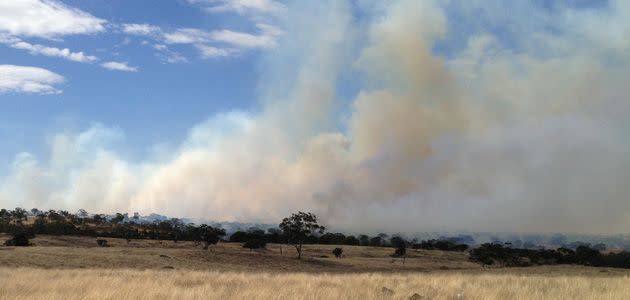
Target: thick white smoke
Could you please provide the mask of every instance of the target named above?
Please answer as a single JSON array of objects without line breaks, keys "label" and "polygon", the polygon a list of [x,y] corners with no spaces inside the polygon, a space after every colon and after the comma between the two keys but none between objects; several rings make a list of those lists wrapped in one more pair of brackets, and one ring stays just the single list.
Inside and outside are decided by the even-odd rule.
[{"label": "thick white smoke", "polygon": [[[261,107],[253,112],[228,112],[216,115],[191,129],[187,139],[175,152],[142,161],[128,161],[113,149],[125,139],[121,130],[97,125],[79,134],[60,134],[51,139],[51,158],[42,161],[27,153],[18,154],[7,176],[0,181],[0,204],[4,206],[150,212],[224,220],[275,222],[294,210],[315,210],[329,226],[360,231],[484,230],[505,231],[606,233],[630,231],[630,140],[626,137],[630,126],[629,86],[624,80],[630,76],[630,6],[619,0],[595,13],[584,9],[558,6],[548,11],[530,6],[518,8],[537,13],[537,23],[525,17],[510,19],[503,33],[488,29],[511,9],[472,1],[459,5],[449,2],[400,0],[377,5],[358,2],[352,5],[336,1],[290,3],[281,18],[285,32],[278,49],[268,55],[259,89]],[[349,77],[357,78],[360,88],[349,100],[337,89]],[[475,24],[466,32],[457,32],[458,24]],[[465,43],[454,43],[452,36],[464,38]]]}]

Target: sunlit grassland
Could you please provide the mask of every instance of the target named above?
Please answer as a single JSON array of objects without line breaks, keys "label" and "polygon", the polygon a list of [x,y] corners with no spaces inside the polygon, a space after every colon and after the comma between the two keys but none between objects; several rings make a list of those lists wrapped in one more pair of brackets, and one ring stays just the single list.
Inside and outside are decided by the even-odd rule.
[{"label": "sunlit grassland", "polygon": [[[0,298],[9,299],[409,299],[414,293],[432,299],[628,299],[630,292],[630,276],[609,277],[577,276],[567,275],[559,276],[461,273],[457,272],[420,274],[416,273],[400,274],[369,273],[355,274],[335,274],[240,272],[185,271],[85,269],[54,270],[24,268],[0,268]],[[383,287],[392,290],[393,294],[383,293]]]}]

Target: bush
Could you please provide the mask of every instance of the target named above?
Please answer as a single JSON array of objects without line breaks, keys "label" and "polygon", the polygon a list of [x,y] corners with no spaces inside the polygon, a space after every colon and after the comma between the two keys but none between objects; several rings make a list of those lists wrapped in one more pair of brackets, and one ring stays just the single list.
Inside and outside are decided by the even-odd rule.
[{"label": "bush", "polygon": [[605,255],[600,256],[597,261],[592,264],[595,266],[611,267],[618,268],[623,268],[630,269],[630,252],[623,251],[618,253],[612,253]]},{"label": "bush", "polygon": [[587,246],[578,246],[575,251],[563,247],[556,250],[544,249],[523,249],[507,247],[501,244],[495,243],[490,243],[481,245],[481,246],[470,251],[470,259],[488,265],[498,263],[504,266],[519,266],[542,265],[567,264],[575,264],[601,267],[630,268],[630,253],[626,252],[603,254],[597,250]]},{"label": "bush", "polygon": [[256,249],[266,248],[266,241],[263,239],[251,239],[253,240],[249,240],[244,243],[243,248],[247,248],[251,250]]},{"label": "bush", "polygon": [[394,254],[393,253],[392,257],[401,257],[405,256],[406,252],[406,248],[404,247],[398,247],[397,249],[396,247]]},{"label": "bush", "polygon": [[412,245],[412,249],[436,250],[449,251],[457,251],[462,252],[468,250],[469,246],[466,244],[458,244],[452,240],[448,240],[442,239],[438,240],[432,239],[434,240],[428,240],[420,242],[422,243]]},{"label": "bush", "polygon": [[19,232],[21,233],[17,233],[13,234],[13,237],[5,242],[6,247],[7,246],[16,246],[23,247],[30,246],[31,244],[29,240],[29,236],[24,232]]},{"label": "bush", "polygon": [[340,233],[326,233],[319,237],[319,244],[338,245],[343,245],[345,242],[347,238],[344,234]]},{"label": "bush", "polygon": [[107,240],[103,239],[97,239],[97,242],[98,246],[103,247],[108,247],[108,243]]},{"label": "bush", "polygon": [[343,253],[343,249],[341,248],[335,248],[332,252],[335,256],[337,258],[341,258]]},{"label": "bush", "polygon": [[231,235],[229,239],[230,242],[244,243],[250,240],[250,234],[246,232],[242,231],[237,231]]}]

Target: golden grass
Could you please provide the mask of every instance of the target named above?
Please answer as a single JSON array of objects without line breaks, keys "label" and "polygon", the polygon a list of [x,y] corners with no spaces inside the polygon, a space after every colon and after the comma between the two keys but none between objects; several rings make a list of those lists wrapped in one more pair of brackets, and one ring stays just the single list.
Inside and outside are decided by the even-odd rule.
[{"label": "golden grass", "polygon": [[[362,274],[262,273],[140,270],[108,270],[104,269],[76,270],[52,270],[21,268],[0,268],[0,298],[5,299],[407,299],[415,293],[430,299],[628,299],[630,292],[630,276],[612,277],[556,276],[493,274],[471,274],[455,273],[419,274],[415,273],[399,274],[368,273]],[[383,294],[383,287],[393,290],[393,295]]]},{"label": "golden grass", "polygon": [[[392,248],[343,246],[345,257],[339,260],[330,254],[335,245],[305,245],[303,260],[297,260],[291,246],[270,244],[267,250],[251,251],[242,248],[240,244],[220,243],[207,252],[189,242],[135,240],[130,243],[119,239],[107,239],[112,247],[98,248],[94,238],[41,236],[34,239],[35,247],[0,247],[0,299],[276,299],[407,299],[415,293],[430,299],[459,299],[630,299],[630,270],[593,268],[581,266],[545,266],[526,268],[484,268],[469,261],[466,253],[451,253],[438,251],[410,250],[405,264],[399,259],[391,259]],[[393,290],[393,295],[385,295],[382,291],[383,287]],[[6,236],[0,234],[0,243]]]},{"label": "golden grass", "polygon": [[[34,247],[0,247],[0,266],[58,269],[94,269],[98,268],[111,269],[155,269],[170,268],[202,271],[281,272],[343,273],[352,272],[423,272],[431,270],[444,270],[481,269],[480,265],[470,262],[466,253],[410,250],[404,265],[401,259],[394,259],[390,256],[393,252],[393,248],[343,246],[345,258],[337,260],[332,253],[336,245],[304,245],[303,260],[297,261],[294,247],[269,243],[266,250],[249,251],[237,243],[221,243],[211,246],[211,250],[204,250],[190,242],[182,242],[143,240],[133,240],[129,243],[120,239],[107,239],[111,247],[103,248],[97,247],[96,238],[65,236],[51,236],[39,235],[33,241]],[[0,244],[3,238],[0,234]]]}]

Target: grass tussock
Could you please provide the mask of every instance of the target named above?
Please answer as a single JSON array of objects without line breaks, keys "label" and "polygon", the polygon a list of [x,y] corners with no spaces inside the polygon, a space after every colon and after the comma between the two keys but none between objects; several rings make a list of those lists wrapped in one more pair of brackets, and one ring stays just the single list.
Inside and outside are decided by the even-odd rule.
[{"label": "grass tussock", "polygon": [[[428,299],[626,299],[630,293],[630,277],[543,276],[538,275],[441,273],[435,274],[383,274],[377,273],[357,274],[258,273],[136,270],[52,270],[21,268],[16,269],[2,268],[0,272],[0,299],[408,299],[416,293]],[[392,290],[393,294],[383,292],[383,287]]]}]

